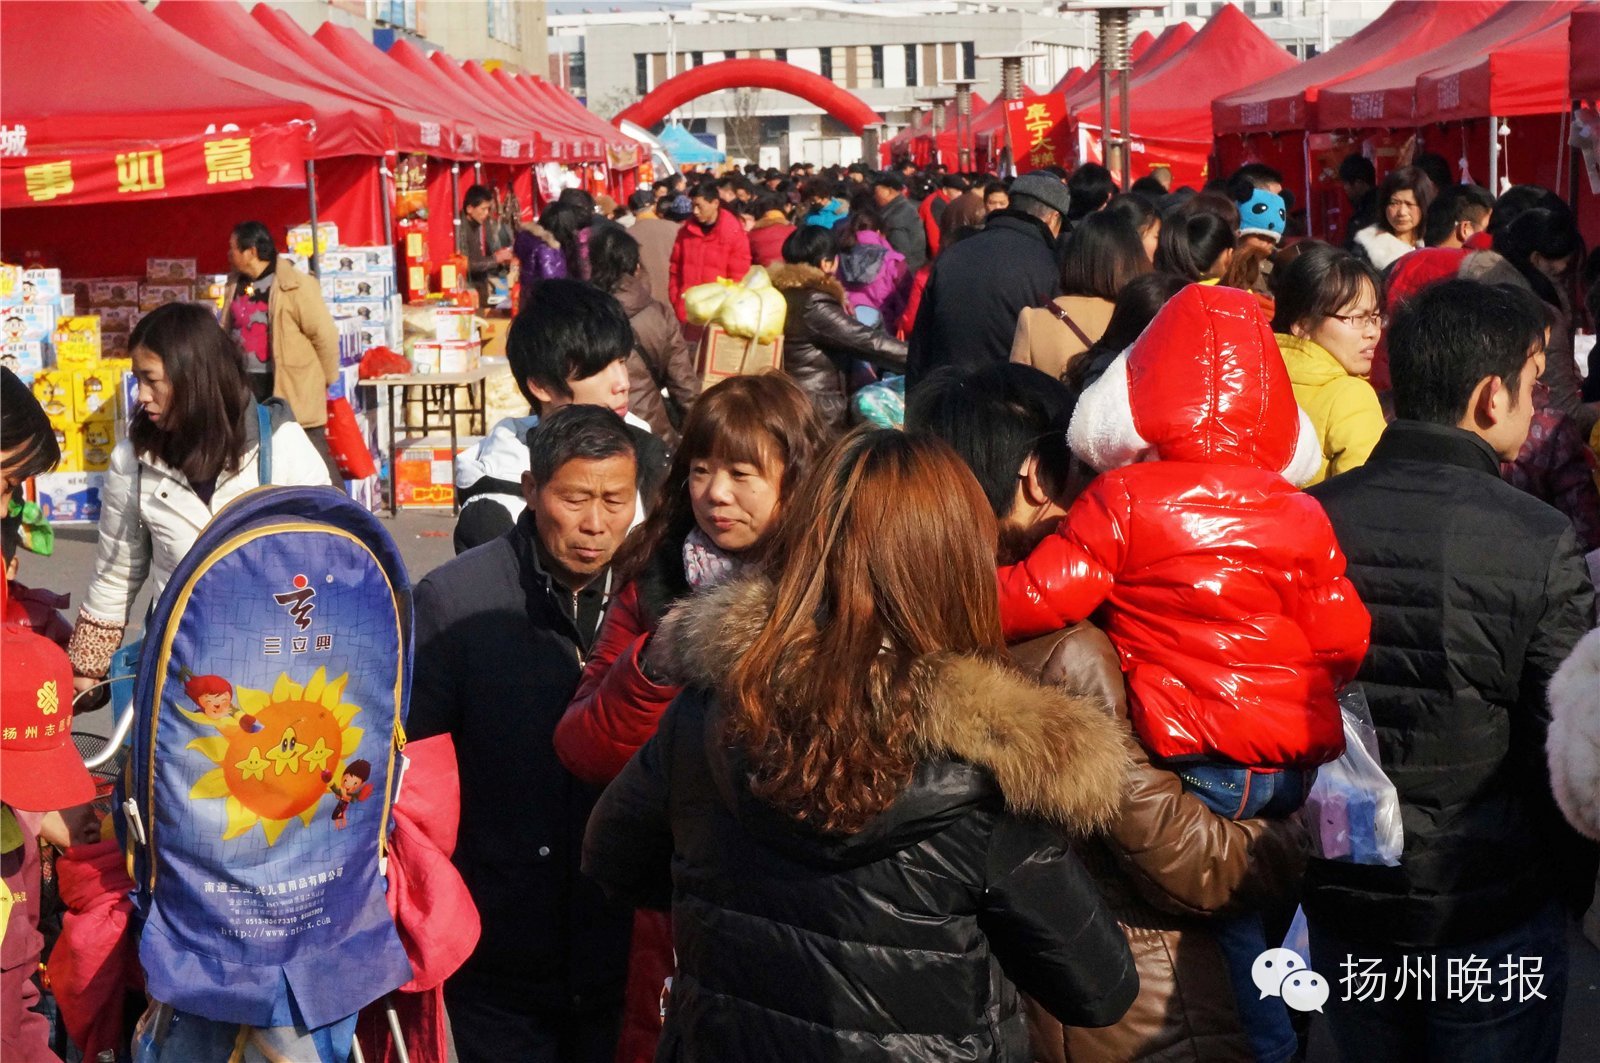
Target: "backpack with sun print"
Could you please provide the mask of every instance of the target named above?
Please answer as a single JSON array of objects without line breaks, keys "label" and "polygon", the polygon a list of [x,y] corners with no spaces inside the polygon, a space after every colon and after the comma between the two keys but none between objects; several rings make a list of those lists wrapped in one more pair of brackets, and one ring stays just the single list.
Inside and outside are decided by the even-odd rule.
[{"label": "backpack with sun print", "polygon": [[173,574],[148,624],[136,684],[132,747],[121,791],[121,829],[133,857],[136,908],[143,919],[139,950],[149,996],[181,1013],[244,1026],[318,1028],[341,1020],[413,978],[386,903],[384,879],[391,804],[401,768],[411,660],[410,584],[395,544],[374,515],[330,488],[275,487],[253,490],[217,514]]}]

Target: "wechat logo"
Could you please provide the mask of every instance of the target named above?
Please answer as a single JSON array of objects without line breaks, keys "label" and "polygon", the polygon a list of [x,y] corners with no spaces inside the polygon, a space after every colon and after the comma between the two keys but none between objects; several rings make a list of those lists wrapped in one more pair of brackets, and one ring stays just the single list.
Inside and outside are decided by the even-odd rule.
[{"label": "wechat logo", "polygon": [[1288,1007],[1300,1012],[1321,1011],[1330,994],[1329,985],[1323,976],[1309,969],[1297,953],[1288,948],[1267,949],[1255,959],[1252,966],[1252,978],[1263,999],[1269,996],[1280,996]]}]

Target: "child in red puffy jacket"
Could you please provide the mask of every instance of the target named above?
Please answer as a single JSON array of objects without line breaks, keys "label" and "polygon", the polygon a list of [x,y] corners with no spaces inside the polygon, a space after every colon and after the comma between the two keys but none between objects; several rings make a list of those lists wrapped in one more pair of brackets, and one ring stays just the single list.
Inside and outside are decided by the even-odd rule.
[{"label": "child in red puffy jacket", "polygon": [[[1127,680],[1132,721],[1144,747],[1182,777],[1187,790],[1230,819],[1287,815],[1302,804],[1315,768],[1339,756],[1345,743],[1336,692],[1354,676],[1368,646],[1370,618],[1345,575],[1345,560],[1321,505],[1294,486],[1316,474],[1322,456],[1314,429],[1296,405],[1287,371],[1267,321],[1249,292],[1193,284],[1179,293],[1079,401],[1068,433],[1075,454],[1104,472],[1078,497],[1057,529],[1023,561],[999,570],[1002,618],[1008,642],[1044,634],[1096,614],[1118,653]],[[1261,949],[1259,922],[1218,920],[1243,1016],[1262,1057],[1276,1057],[1291,1032],[1279,1001],[1259,1000],[1250,978],[1250,962]]]},{"label": "child in red puffy jacket", "polygon": [[1136,342],[1080,400],[1069,432],[1075,453],[1104,472],[1076,501],[1056,531],[1023,562],[1000,571],[1002,615],[1008,639],[1030,638],[1084,619],[1098,609],[1127,675],[1134,725],[1150,753],[1170,765],[1307,771],[1338,756],[1344,744],[1336,691],[1353,677],[1367,647],[1370,620],[1344,573],[1345,561],[1321,506],[1289,481],[1315,474],[1316,435],[1300,412],[1270,326],[1246,292],[1194,284],[1177,294]]}]

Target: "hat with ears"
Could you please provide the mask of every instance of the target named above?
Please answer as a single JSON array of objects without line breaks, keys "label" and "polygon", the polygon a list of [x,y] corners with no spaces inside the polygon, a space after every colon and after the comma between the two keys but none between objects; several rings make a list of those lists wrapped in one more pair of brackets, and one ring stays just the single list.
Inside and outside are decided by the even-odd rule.
[{"label": "hat with ears", "polygon": [[1255,188],[1250,198],[1239,205],[1240,219],[1239,236],[1261,236],[1276,243],[1284,236],[1286,225],[1286,203],[1282,196],[1262,188]]}]

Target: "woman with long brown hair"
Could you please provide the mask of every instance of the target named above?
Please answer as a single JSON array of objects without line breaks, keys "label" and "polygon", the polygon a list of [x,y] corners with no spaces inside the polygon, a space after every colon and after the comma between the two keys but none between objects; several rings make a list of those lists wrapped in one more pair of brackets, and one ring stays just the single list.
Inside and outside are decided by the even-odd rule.
[{"label": "woman with long brown hair", "polygon": [[[771,373],[727,379],[705,392],[688,414],[681,442],[655,507],[618,553],[612,567],[622,588],[611,604],[573,699],[553,735],[556,752],[569,771],[586,782],[604,786],[651,736],[681,686],[647,669],[644,653],[662,616],[675,602],[757,565],[766,551],[793,492],[824,448],[826,431],[804,391],[786,375]],[[670,929],[658,913],[641,913],[635,922],[622,1040],[617,1059],[623,1063],[644,1063],[652,1058],[660,1029],[659,1000],[663,982],[672,972]]]},{"label": "woman with long brown hair", "polygon": [[1125,762],[1118,735],[1102,706],[1028,681],[1008,663],[1001,638],[995,580],[996,523],[980,488],[960,459],[943,442],[893,431],[855,431],[837,443],[803,486],[768,555],[771,578],[743,577],[683,604],[664,620],[649,651],[648,666],[692,683],[596,806],[585,837],[584,870],[614,895],[643,906],[672,907],[678,963],[663,1034],[662,1058],[702,1060],[1030,1060],[1028,1035],[1014,982],[1067,1024],[1097,1026],[1117,1020],[1138,988],[1126,943],[1060,832],[1093,830],[1118,807]]}]

